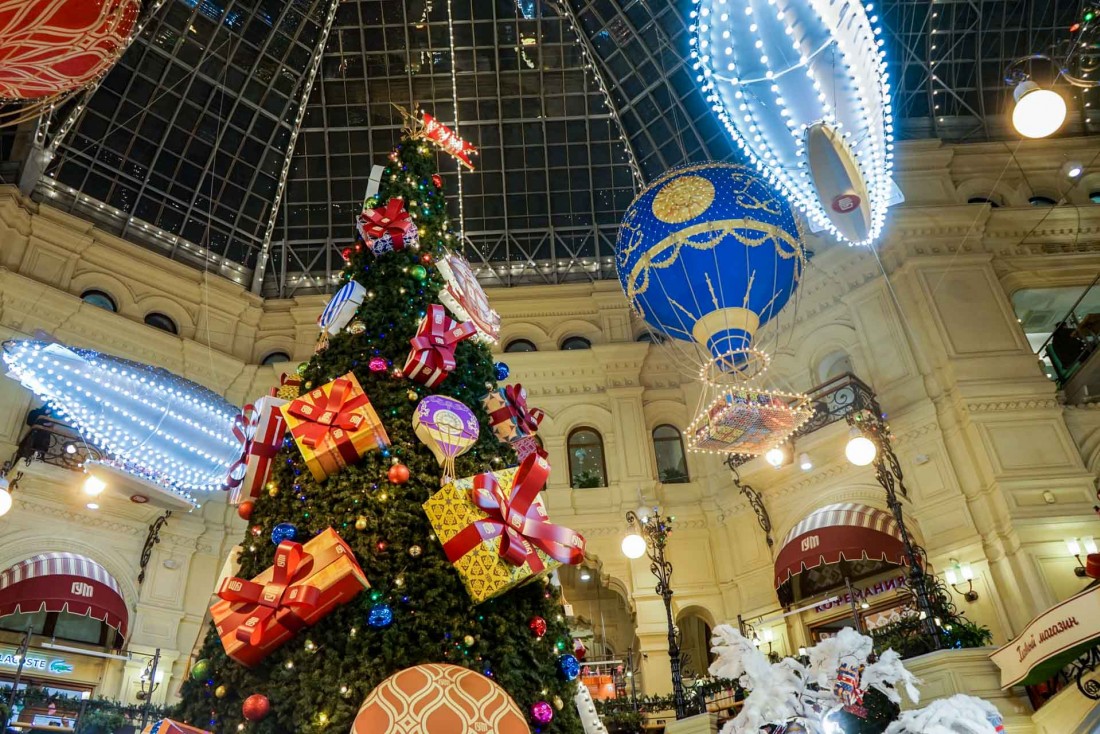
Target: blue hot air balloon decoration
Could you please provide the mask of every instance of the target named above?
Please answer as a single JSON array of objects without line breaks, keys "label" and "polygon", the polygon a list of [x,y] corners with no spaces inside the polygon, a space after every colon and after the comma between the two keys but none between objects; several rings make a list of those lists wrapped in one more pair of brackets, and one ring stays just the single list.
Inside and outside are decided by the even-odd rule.
[{"label": "blue hot air balloon decoration", "polygon": [[651,183],[630,205],[620,228],[617,243],[617,268],[621,284],[635,311],[653,328],[674,339],[693,341],[707,350],[718,369],[726,373],[738,370],[749,360],[755,332],[776,316],[793,295],[803,272],[805,258],[792,208],[746,166],[711,161],[672,168]]}]

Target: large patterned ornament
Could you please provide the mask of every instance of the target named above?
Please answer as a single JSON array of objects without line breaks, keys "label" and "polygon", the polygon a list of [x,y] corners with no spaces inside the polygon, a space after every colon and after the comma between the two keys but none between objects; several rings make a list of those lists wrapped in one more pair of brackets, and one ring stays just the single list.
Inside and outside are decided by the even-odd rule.
[{"label": "large patterned ornament", "polygon": [[141,10],[140,0],[0,0],[0,100],[32,100],[70,92],[84,86],[109,70],[124,50]]},{"label": "large patterned ornament", "polygon": [[622,287],[636,312],[649,324],[671,338],[699,344],[722,371],[737,371],[746,363],[756,330],[776,316],[794,293],[804,267],[804,254],[791,208],[745,166],[723,163],[702,163],[673,168],[655,180],[631,204],[621,226],[617,243],[617,267]]},{"label": "large patterned ornament", "polygon": [[530,730],[520,709],[503,688],[484,675],[458,666],[441,664],[427,664],[408,668],[386,679],[367,696],[352,726],[351,734],[509,734],[530,734]]},{"label": "large patterned ornament", "polygon": [[466,259],[457,253],[448,252],[435,263],[447,285],[439,294],[441,300],[459,321],[472,321],[478,329],[478,336],[484,341],[494,343],[499,339],[500,329],[500,315],[491,307],[487,296]]},{"label": "large patterned ornament", "polygon": [[422,399],[418,404],[413,417],[414,432],[421,441],[430,448],[443,469],[444,483],[454,477],[454,459],[469,450],[477,440],[479,435],[479,425],[476,417],[472,410],[462,402],[450,397],[437,395],[429,395]]}]

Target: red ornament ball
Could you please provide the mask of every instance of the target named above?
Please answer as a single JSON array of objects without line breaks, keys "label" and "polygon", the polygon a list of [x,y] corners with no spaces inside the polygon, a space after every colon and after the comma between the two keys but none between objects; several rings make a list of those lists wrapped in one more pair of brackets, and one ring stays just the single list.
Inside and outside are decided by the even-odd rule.
[{"label": "red ornament ball", "polygon": [[141,0],[23,0],[0,4],[0,99],[38,99],[79,89],[109,70],[119,58],[141,10]]},{"label": "red ornament ball", "polygon": [[432,174],[432,180],[437,188],[443,188],[443,181],[442,177],[438,174]]},{"label": "red ornament ball", "polygon": [[249,520],[254,509],[254,502],[249,500],[240,503],[237,509],[237,512],[240,517],[245,520]]},{"label": "red ornament ball", "polygon": [[388,471],[388,478],[391,483],[398,485],[406,483],[410,477],[410,471],[407,466],[402,463],[396,463],[392,465]]},{"label": "red ornament ball", "polygon": [[244,700],[242,704],[242,714],[246,720],[253,722],[258,722],[267,717],[270,712],[270,702],[268,698],[261,694],[253,694]]},{"label": "red ornament ball", "polygon": [[529,621],[528,626],[532,633],[538,638],[542,638],[545,634],[547,630],[547,623],[545,619],[539,616],[535,616]]},{"label": "red ornament ball", "polygon": [[263,533],[263,527],[259,525],[255,525],[250,528],[251,534],[255,537],[260,537]]}]

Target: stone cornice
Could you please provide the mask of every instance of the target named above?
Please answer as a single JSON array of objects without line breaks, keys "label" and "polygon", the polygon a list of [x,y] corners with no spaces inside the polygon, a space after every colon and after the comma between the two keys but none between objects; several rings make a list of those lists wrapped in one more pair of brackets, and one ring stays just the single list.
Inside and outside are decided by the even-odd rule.
[{"label": "stone cornice", "polygon": [[966,406],[968,411],[976,413],[984,413],[1039,409],[1049,409],[1060,408],[1060,403],[1055,399],[1028,399],[979,402],[968,402]]}]

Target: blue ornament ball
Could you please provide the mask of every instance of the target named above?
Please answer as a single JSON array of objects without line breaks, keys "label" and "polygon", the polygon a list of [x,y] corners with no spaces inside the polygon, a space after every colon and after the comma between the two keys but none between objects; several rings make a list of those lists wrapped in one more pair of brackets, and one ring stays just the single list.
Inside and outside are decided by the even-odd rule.
[{"label": "blue ornament ball", "polygon": [[371,607],[368,614],[368,624],[373,628],[378,629],[382,629],[391,625],[394,619],[392,610],[390,606],[381,602]]},{"label": "blue ornament ball", "polygon": [[507,364],[503,362],[497,362],[495,365],[495,372],[497,381],[505,381],[509,376],[510,370]]},{"label": "blue ornament ball", "polygon": [[567,681],[573,681],[580,675],[580,664],[577,658],[571,654],[566,654],[559,657],[558,662],[558,667],[560,672]]},{"label": "blue ornament ball", "polygon": [[805,258],[799,230],[790,205],[753,170],[738,164],[711,162],[688,164],[670,169],[652,182],[630,205],[620,226],[616,247],[616,263],[621,285],[633,307],[653,327],[669,337],[697,344],[728,370],[743,364],[756,332],[778,314],[794,293],[802,275]]},{"label": "blue ornament ball", "polygon": [[276,525],[272,531],[271,538],[273,544],[277,545],[284,541],[293,541],[297,540],[298,530],[294,524],[284,522]]}]

